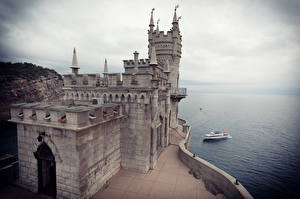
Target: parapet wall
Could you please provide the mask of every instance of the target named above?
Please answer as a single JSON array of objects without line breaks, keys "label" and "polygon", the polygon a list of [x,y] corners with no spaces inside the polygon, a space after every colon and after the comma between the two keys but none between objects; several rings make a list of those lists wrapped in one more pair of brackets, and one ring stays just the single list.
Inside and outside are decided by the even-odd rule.
[{"label": "parapet wall", "polygon": [[187,131],[185,139],[179,143],[179,157],[184,164],[190,168],[195,176],[201,177],[205,184],[207,190],[214,194],[222,193],[229,199],[253,199],[249,192],[240,183],[236,184],[236,179],[224,171],[218,168],[201,158],[196,156],[194,157],[192,153],[187,149],[191,135],[191,128],[185,124],[183,124],[183,120],[181,118],[180,122],[184,126],[183,131]]}]

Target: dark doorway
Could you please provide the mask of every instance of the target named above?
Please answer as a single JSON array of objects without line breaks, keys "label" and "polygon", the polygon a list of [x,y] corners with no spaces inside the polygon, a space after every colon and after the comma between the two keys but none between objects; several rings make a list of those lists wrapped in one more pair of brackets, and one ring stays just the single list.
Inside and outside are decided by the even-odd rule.
[{"label": "dark doorway", "polygon": [[43,142],[39,146],[35,155],[38,161],[38,192],[52,197],[55,198],[56,196],[56,169],[55,158],[51,150],[47,144]]}]

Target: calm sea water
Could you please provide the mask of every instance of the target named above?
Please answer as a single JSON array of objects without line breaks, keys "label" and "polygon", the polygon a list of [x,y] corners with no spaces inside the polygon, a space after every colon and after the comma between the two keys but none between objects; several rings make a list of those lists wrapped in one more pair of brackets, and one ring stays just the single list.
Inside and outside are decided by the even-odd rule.
[{"label": "calm sea water", "polygon": [[[186,99],[182,100],[179,106],[179,116],[187,120],[192,127],[192,137],[190,147],[190,151],[220,168],[238,179],[253,196],[255,199],[276,198],[300,198],[300,96],[282,95],[246,95],[238,94],[234,95],[228,94],[195,94],[191,93]],[[202,142],[202,136],[212,130],[217,130],[226,131],[233,135],[231,139],[208,142]]]}]

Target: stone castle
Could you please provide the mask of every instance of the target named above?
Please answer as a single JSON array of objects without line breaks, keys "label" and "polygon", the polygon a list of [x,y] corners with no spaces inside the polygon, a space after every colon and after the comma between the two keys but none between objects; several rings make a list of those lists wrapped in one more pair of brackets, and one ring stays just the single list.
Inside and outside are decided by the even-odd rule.
[{"label": "stone castle", "polygon": [[161,152],[170,144],[170,130],[178,128],[178,102],[186,96],[186,89],[178,87],[179,72],[182,44],[182,38],[175,9],[170,31],[164,32],[159,30],[158,23],[155,30],[152,9],[148,33],[148,58],[139,60],[139,53],[135,50],[133,59],[123,61],[125,70],[122,74],[108,72],[109,67],[105,59],[103,75],[97,74],[81,74],[77,59],[76,50],[73,51],[72,70],[71,74],[64,75],[64,101],[57,103],[43,103],[17,104],[11,106],[11,121],[16,122],[18,134],[19,178],[20,185],[34,192],[42,193],[59,198],[88,198],[100,190],[111,177],[118,172],[121,167],[139,172],[145,173],[154,168]]}]

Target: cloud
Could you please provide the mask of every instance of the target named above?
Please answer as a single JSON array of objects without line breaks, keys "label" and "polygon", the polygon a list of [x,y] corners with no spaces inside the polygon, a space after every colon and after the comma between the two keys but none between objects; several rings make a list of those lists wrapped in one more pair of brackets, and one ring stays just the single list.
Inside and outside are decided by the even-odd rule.
[{"label": "cloud", "polygon": [[[270,1],[255,0],[251,1],[210,1],[206,0],[198,1],[179,1],[178,14],[183,16],[179,26],[183,36],[183,52],[180,69],[180,79],[198,82],[193,84],[193,89],[221,90],[225,88],[233,90],[264,90],[268,89],[277,90],[299,90],[300,40],[300,31],[298,23],[300,19],[300,2],[295,0],[287,1],[274,0]],[[174,6],[178,1],[130,1],[125,3],[121,0],[103,1],[25,1],[7,1],[0,1],[0,59],[14,61],[29,61],[55,69],[61,73],[69,73],[73,46],[77,49],[81,72],[102,72],[104,59],[108,58],[110,72],[123,72],[122,59],[132,59],[134,50],[140,51],[140,58],[147,57],[147,32],[151,8],[155,7],[154,17],[156,21],[160,17],[160,30],[170,30]]]}]

